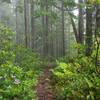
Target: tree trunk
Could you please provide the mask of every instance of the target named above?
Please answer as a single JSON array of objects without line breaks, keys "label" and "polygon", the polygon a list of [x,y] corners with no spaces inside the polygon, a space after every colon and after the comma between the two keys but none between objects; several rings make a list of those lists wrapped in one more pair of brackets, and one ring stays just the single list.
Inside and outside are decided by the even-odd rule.
[{"label": "tree trunk", "polygon": [[[93,38],[92,25],[92,18],[93,8],[91,7],[87,7],[86,10],[86,56],[91,56],[92,50],[93,39],[92,36]],[[87,3],[88,5],[88,2]]]},{"label": "tree trunk", "polygon": [[35,46],[34,42],[35,40],[34,41],[35,35],[35,27],[34,23],[35,25],[34,14],[34,1],[31,1],[31,48],[34,49],[34,44]]},{"label": "tree trunk", "polygon": [[[79,43],[83,44],[84,40],[83,39],[84,27],[84,21],[83,14],[83,10],[82,6],[79,6],[79,15],[78,28],[78,33],[79,39]],[[79,3],[80,5],[83,4],[83,0],[79,0]]]},{"label": "tree trunk", "polygon": [[64,6],[64,2],[62,0],[62,56],[65,56],[65,37],[64,26],[65,26],[64,19],[64,9],[63,11]]},{"label": "tree trunk", "polygon": [[28,28],[28,20],[27,13],[28,1],[26,0],[24,0],[24,16],[25,28],[25,45],[27,49],[28,45],[28,31],[29,33]]},{"label": "tree trunk", "polygon": [[44,9],[46,13],[47,14],[43,16],[43,19],[44,23],[43,21],[44,26],[43,24],[44,28],[43,31],[44,29],[44,35],[43,38],[44,36],[43,42],[44,40],[43,52],[44,52],[44,56],[47,56],[48,54],[48,29],[49,31],[48,27],[49,29],[48,24],[49,24],[48,21],[48,14],[47,16],[48,10],[48,0],[44,0],[43,4],[44,2],[44,8],[46,9]]},{"label": "tree trunk", "polygon": [[98,59],[99,53],[100,41],[100,40],[96,39],[99,38],[100,38],[99,33],[100,35],[100,6],[98,5],[96,5],[96,23],[95,36],[97,44],[96,52],[95,65],[97,67],[99,62]]},{"label": "tree trunk", "polygon": [[18,25],[18,16],[17,5],[16,6],[16,13],[15,11],[16,15],[16,42],[18,46],[19,43],[19,38]]},{"label": "tree trunk", "polygon": [[79,43],[79,38],[76,26],[74,21],[72,17],[70,12],[68,12],[70,16],[71,22],[75,36],[76,42]]}]

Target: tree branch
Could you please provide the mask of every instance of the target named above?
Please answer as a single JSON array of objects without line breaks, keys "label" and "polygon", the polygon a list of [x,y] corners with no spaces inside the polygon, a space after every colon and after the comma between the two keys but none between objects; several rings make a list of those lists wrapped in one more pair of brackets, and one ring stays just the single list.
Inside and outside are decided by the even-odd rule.
[{"label": "tree branch", "polygon": [[64,11],[68,11],[66,12],[71,11],[78,9],[77,7],[71,10],[70,10],[67,8],[64,9],[54,4],[53,5],[53,6],[62,11],[63,10]]}]

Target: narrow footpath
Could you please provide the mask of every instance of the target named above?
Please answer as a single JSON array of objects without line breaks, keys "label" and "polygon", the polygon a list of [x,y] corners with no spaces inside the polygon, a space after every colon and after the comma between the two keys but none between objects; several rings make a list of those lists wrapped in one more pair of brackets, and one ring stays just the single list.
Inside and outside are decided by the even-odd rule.
[{"label": "narrow footpath", "polygon": [[48,67],[43,71],[42,76],[41,74],[38,80],[37,90],[38,100],[54,100],[54,94],[52,89],[50,77],[51,74],[50,69],[52,68]]}]

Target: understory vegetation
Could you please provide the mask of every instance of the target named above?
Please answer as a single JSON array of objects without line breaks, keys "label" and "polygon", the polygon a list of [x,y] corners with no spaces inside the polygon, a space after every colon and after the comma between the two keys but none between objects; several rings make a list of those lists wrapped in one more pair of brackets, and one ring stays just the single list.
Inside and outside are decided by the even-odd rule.
[{"label": "understory vegetation", "polygon": [[53,81],[53,86],[57,99],[58,100],[66,100],[64,99],[68,98],[68,100],[99,100],[100,98],[100,78],[99,73],[100,75],[100,70],[99,66],[96,70],[95,65],[94,61],[93,63],[93,58],[89,58],[84,56],[82,56],[75,58],[70,60],[70,61],[66,63],[67,62],[57,61],[57,67],[52,70],[53,78],[52,77]]},{"label": "understory vegetation", "polygon": [[0,0],[0,100],[100,100],[100,0]]},{"label": "understory vegetation", "polygon": [[[37,82],[37,78],[41,70],[43,62],[42,62],[40,57],[36,54],[35,54],[30,50],[24,48],[26,47],[18,46],[14,45],[13,41],[13,37],[14,33],[8,28],[6,26],[0,25],[0,58],[0,100],[7,100],[5,99],[14,100],[16,98],[20,100],[31,100],[32,98],[36,99],[36,91],[34,91],[36,87]],[[16,51],[17,49],[17,53]]]},{"label": "understory vegetation", "polygon": [[[32,100],[30,99],[36,100],[37,96],[36,95],[36,86],[38,82],[38,80],[37,79],[41,72],[42,72],[43,66],[44,65],[48,62],[44,61],[40,58],[38,54],[34,53],[29,49],[25,49],[25,47],[21,46],[17,46],[12,42],[14,33],[8,28],[2,25],[0,25],[0,50],[0,100],[8,99],[11,100],[15,99],[22,100]],[[51,69],[52,75],[52,83],[54,91],[56,98],[56,100],[66,100],[64,99],[68,98],[68,100],[99,100],[100,98],[100,75],[99,77],[100,71],[100,67],[95,67],[95,60],[96,50],[94,50],[91,56],[92,57],[87,57],[82,54],[82,53],[77,56],[78,57],[67,59],[66,57],[62,59],[56,60],[55,63],[56,63],[54,69]],[[99,58],[100,60],[100,57],[98,57]]]}]

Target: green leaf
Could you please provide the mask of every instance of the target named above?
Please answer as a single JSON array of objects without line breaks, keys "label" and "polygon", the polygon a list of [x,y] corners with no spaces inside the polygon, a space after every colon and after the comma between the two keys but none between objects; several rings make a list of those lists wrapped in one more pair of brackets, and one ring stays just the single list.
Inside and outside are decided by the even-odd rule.
[{"label": "green leaf", "polygon": [[85,77],[85,79],[89,87],[89,88],[93,87],[93,83],[88,79]]}]

